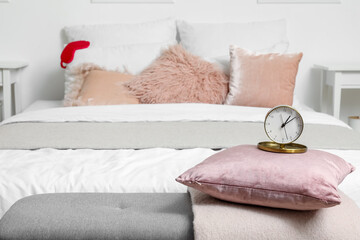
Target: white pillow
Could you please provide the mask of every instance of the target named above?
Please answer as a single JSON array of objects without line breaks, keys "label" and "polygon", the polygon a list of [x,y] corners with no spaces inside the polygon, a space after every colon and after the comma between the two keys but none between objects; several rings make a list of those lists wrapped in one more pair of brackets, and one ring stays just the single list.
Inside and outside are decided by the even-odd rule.
[{"label": "white pillow", "polygon": [[309,111],[313,112],[316,111],[312,108],[308,106],[299,99],[296,94],[294,94],[293,99],[293,103],[292,105],[296,110],[301,111]]},{"label": "white pillow", "polygon": [[286,30],[286,20],[276,20],[274,21],[239,23],[192,23],[184,21],[178,21],[177,24],[180,37],[180,41],[184,48],[195,55],[206,58],[216,58],[224,56],[229,56],[229,45],[236,45],[246,49],[262,52],[275,52],[284,53],[288,48],[289,43],[288,42]]},{"label": "white pillow", "polygon": [[86,49],[77,50],[74,57],[73,61],[67,65],[67,69],[71,69],[83,63],[91,63],[102,67],[110,71],[127,72],[131,74],[138,74],[143,70],[153,61],[158,57],[163,50],[167,48],[171,43],[166,42],[164,43],[134,44],[128,45],[122,45],[114,47],[97,47],[91,46]]},{"label": "white pillow", "polygon": [[148,22],[140,23],[105,24],[101,25],[86,25],[65,27],[64,31],[68,41],[69,42],[81,40],[86,40],[90,42],[91,46],[98,46],[109,47],[127,44],[155,43],[166,42],[177,43],[176,36],[177,32],[176,27],[176,22],[172,19],[166,19],[164,20],[160,20]]},{"label": "white pillow", "polygon": [[65,98],[74,91],[74,85],[78,84],[78,68],[84,64],[96,65],[109,71],[114,71],[123,72],[131,74],[138,74],[153,62],[160,55],[162,51],[168,47],[172,43],[166,42],[164,43],[138,44],[115,46],[117,47],[97,47],[91,46],[86,49],[77,50],[73,60],[69,65],[68,63],[65,73]]}]

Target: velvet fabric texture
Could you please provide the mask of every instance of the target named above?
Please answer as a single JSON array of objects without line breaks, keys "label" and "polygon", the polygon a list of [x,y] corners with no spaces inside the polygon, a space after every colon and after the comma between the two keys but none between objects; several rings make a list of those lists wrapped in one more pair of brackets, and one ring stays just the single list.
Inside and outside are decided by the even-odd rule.
[{"label": "velvet fabric texture", "polygon": [[83,85],[78,97],[76,101],[75,101],[78,106],[83,105],[108,105],[131,104],[138,104],[139,100],[135,97],[131,95],[123,85],[122,83],[128,81],[134,76],[130,74],[125,74],[116,72],[99,70],[92,70],[86,77]]},{"label": "velvet fabric texture", "polygon": [[134,96],[138,97],[141,103],[199,103],[222,104],[228,92],[228,77],[215,65],[205,61],[200,58],[189,53],[179,45],[174,45],[162,53],[162,55],[140,74],[136,76],[125,84],[125,85]]},{"label": "velvet fabric texture", "polygon": [[292,105],[293,101],[293,94],[298,67],[303,55],[302,53],[290,53],[286,54],[274,53],[269,53],[263,54],[240,48],[233,45],[230,48],[230,75],[229,92],[226,99],[226,104],[258,107],[274,107],[278,105]]},{"label": "velvet fabric texture", "polygon": [[64,106],[75,106],[98,105],[107,105],[130,104],[138,104],[139,100],[128,92],[128,90],[122,84],[133,77],[133,75],[110,71],[106,71],[97,65],[91,64],[83,64],[72,70],[72,74],[75,80],[72,84],[72,91],[65,96]]},{"label": "velvet fabric texture", "polygon": [[338,192],[337,187],[349,173],[353,171],[354,167],[339,157],[329,153],[317,150],[309,150],[305,153],[301,154],[282,154],[263,151],[252,145],[240,145],[223,151],[211,156],[201,163],[190,169],[177,178],[176,181],[220,199],[232,202],[280,208],[299,210],[312,210],[330,207],[340,204],[341,200]]},{"label": "velvet fabric texture", "polygon": [[65,78],[71,76],[72,81],[65,81],[65,86],[64,105],[65,107],[72,106],[76,106],[75,100],[78,98],[80,92],[85,79],[89,73],[93,70],[102,70],[102,68],[94,64],[88,63],[84,63],[76,67],[68,69],[65,72]]}]

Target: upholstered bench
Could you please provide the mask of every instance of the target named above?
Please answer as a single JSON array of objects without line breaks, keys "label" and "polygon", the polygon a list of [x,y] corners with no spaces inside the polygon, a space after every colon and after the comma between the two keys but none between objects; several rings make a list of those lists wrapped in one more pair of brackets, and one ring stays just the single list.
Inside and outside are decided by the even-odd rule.
[{"label": "upholstered bench", "polygon": [[129,193],[125,194],[115,193],[65,193],[63,194],[47,194],[30,196],[20,200],[13,205],[0,221],[0,239],[114,239],[193,239],[193,217],[190,196],[186,193]]}]

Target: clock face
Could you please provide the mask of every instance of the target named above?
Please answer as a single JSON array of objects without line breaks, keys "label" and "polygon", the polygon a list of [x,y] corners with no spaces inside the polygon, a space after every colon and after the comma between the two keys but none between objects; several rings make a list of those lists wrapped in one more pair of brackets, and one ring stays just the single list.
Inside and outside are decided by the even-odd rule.
[{"label": "clock face", "polygon": [[303,120],[301,116],[297,111],[292,108],[288,106],[279,106],[270,110],[266,116],[264,124],[266,133],[269,138],[273,141],[280,144],[287,144],[292,142],[299,138],[303,130],[304,125]]}]

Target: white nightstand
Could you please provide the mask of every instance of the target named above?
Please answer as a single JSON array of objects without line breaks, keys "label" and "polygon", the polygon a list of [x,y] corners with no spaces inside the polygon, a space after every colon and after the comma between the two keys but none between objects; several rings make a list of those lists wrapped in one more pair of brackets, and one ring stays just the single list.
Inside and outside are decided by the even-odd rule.
[{"label": "white nightstand", "polygon": [[3,108],[3,119],[5,119],[11,116],[12,112],[12,87],[10,86],[14,85],[15,103],[15,110],[17,114],[20,111],[19,106],[19,93],[17,93],[17,88],[16,79],[11,77],[10,71],[22,69],[28,65],[29,64],[25,62],[15,61],[1,61],[0,59],[0,86],[2,86],[3,102],[2,106]]},{"label": "white nightstand", "polygon": [[327,113],[328,89],[329,85],[332,87],[333,101],[332,105],[333,111],[333,116],[339,119],[340,117],[341,89],[360,89],[360,63],[355,64],[328,64],[322,65],[318,64],[314,65],[314,67],[321,70],[321,90],[320,94],[321,104],[320,102],[321,111]]}]

